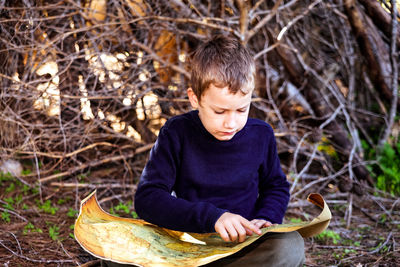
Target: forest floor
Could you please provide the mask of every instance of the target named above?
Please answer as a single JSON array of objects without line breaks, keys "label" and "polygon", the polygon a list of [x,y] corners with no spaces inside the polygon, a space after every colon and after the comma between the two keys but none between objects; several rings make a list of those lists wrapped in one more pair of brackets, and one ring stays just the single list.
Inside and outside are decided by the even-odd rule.
[{"label": "forest floor", "polygon": [[[32,188],[24,184],[19,180],[7,175],[1,175],[0,184],[0,266],[98,266],[99,261],[82,249],[73,237],[73,226],[79,210],[79,201],[85,197],[94,190],[95,179],[88,176],[81,179],[78,187],[74,185],[50,183],[40,187]],[[305,239],[306,249],[306,266],[400,266],[400,203],[394,197],[369,195],[359,196],[354,195],[351,216],[346,216],[349,212],[347,198],[347,194],[322,192],[332,212],[333,218],[328,229],[317,237]],[[121,189],[103,186],[116,182],[102,178],[102,186],[97,185],[97,194],[100,204],[106,211],[125,217],[131,217],[132,211],[133,189]],[[285,218],[285,222],[293,222],[311,218],[320,213],[309,204],[289,208]]]}]

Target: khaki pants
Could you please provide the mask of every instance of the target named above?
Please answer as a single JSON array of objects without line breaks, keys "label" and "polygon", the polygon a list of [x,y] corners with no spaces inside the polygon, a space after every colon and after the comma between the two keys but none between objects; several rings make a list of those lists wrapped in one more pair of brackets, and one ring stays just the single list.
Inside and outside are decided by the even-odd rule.
[{"label": "khaki pants", "polygon": [[[226,266],[233,267],[244,267],[252,266],[257,267],[261,266],[284,267],[295,267],[302,266],[305,260],[304,247],[304,240],[298,232],[292,232],[288,233],[268,233],[250,245],[244,248],[236,253],[229,256],[210,263],[203,266],[212,267]],[[127,265],[106,261],[102,261],[101,266],[104,267],[127,267],[133,265]]]}]

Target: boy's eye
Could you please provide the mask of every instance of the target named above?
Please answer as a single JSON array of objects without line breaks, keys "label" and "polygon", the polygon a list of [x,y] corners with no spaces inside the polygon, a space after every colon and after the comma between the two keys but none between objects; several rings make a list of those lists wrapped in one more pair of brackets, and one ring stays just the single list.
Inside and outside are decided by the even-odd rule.
[{"label": "boy's eye", "polygon": [[223,111],[214,111],[215,114],[223,114],[225,112]]},{"label": "boy's eye", "polygon": [[247,110],[247,108],[244,108],[236,110],[241,113],[245,113]]}]

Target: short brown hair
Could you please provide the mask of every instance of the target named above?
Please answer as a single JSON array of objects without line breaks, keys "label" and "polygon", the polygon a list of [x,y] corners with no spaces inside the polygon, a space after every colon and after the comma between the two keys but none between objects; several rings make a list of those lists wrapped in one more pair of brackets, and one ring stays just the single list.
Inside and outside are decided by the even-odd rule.
[{"label": "short brown hair", "polygon": [[191,60],[191,83],[192,89],[199,100],[206,89],[212,84],[217,87],[224,87],[228,86],[230,92],[235,94],[239,91],[246,95],[254,89],[255,62],[249,51],[236,39],[222,35],[216,35],[204,43],[195,51]]}]

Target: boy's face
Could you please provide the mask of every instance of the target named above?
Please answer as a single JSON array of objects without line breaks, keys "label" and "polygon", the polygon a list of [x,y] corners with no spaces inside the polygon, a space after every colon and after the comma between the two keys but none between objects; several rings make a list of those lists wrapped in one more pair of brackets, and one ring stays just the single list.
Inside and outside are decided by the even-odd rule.
[{"label": "boy's face", "polygon": [[229,91],[228,87],[221,88],[215,87],[212,83],[209,88],[205,90],[199,102],[197,97],[190,87],[187,91],[190,103],[194,109],[198,109],[201,122],[208,132],[213,135],[217,139],[223,141],[229,140],[244,127],[247,121],[251,100],[251,92],[245,95],[240,92],[233,94]]}]

